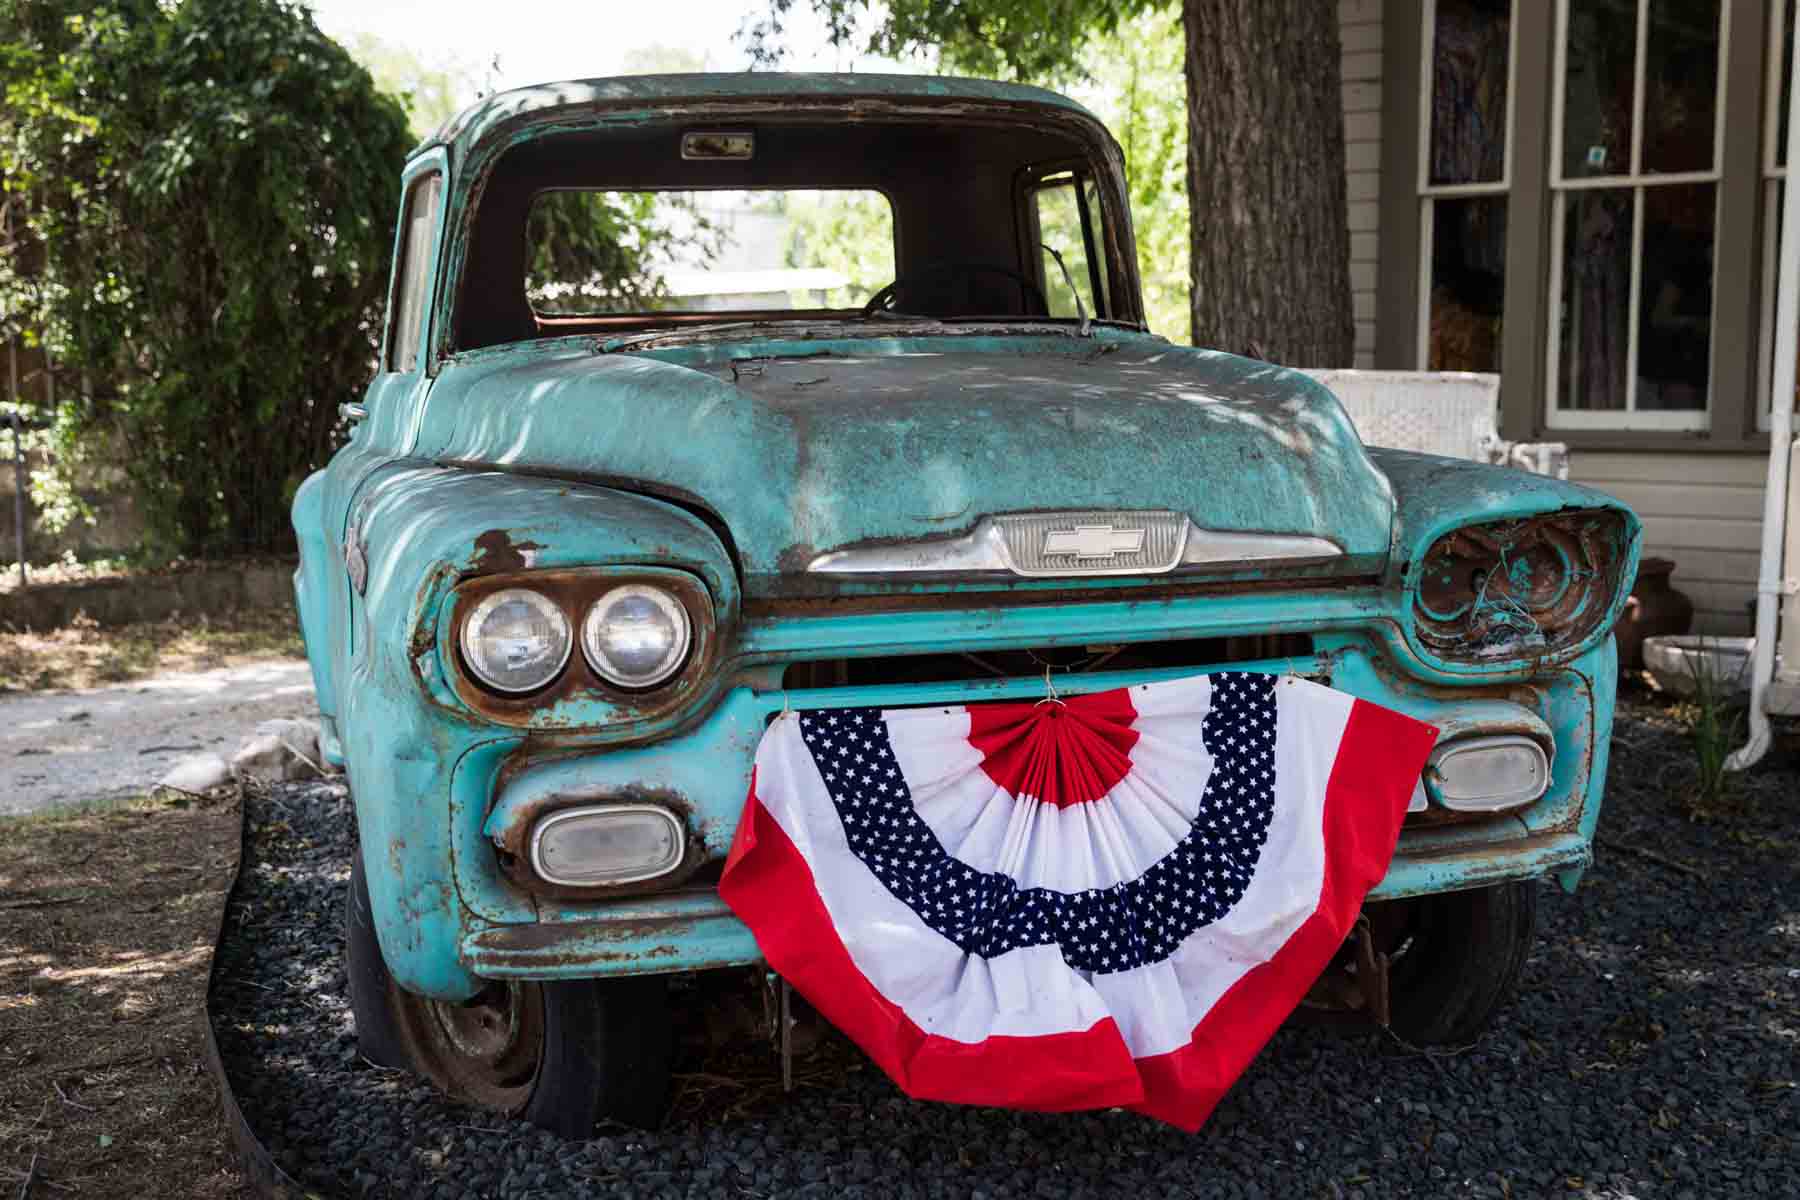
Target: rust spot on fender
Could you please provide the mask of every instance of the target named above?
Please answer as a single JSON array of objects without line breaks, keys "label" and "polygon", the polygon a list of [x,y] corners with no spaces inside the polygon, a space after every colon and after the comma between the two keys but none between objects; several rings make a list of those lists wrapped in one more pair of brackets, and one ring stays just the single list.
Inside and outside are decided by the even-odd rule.
[{"label": "rust spot on fender", "polygon": [[491,529],[479,535],[474,542],[476,553],[470,565],[477,574],[485,574],[522,570],[532,565],[527,553],[544,549],[541,544],[531,541],[514,542],[509,532],[503,529]]},{"label": "rust spot on fender", "polygon": [[799,543],[786,548],[777,556],[777,565],[780,573],[797,575],[804,574],[817,554],[816,548],[809,543]]},{"label": "rust spot on fender", "polygon": [[[664,917],[639,920],[592,921],[511,926],[487,931],[474,938],[468,955],[470,967],[479,975],[487,968],[502,968],[508,972],[588,966],[612,968],[607,974],[654,973],[657,962],[682,956],[682,942],[696,933],[700,922],[687,917]],[[640,949],[619,949],[616,944],[629,941],[650,941]],[[633,964],[643,964],[642,969],[634,972]],[[724,962],[699,965],[729,965]]]}]

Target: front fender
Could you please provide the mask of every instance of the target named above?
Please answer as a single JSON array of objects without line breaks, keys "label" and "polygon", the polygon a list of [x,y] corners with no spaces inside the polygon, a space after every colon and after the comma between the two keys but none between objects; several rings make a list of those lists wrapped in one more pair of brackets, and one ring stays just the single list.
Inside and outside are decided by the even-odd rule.
[{"label": "front fender", "polygon": [[494,745],[495,725],[459,704],[445,682],[445,667],[437,635],[440,610],[456,583],[480,575],[559,567],[629,565],[682,569],[703,580],[723,621],[735,618],[738,595],[729,557],[720,541],[702,521],[666,502],[593,485],[402,461],[380,471],[359,498],[352,520],[367,559],[366,591],[351,601],[355,632],[332,630],[354,646],[340,684],[340,732],[356,805],[360,844],[377,935],[392,975],[408,990],[444,999],[467,998],[479,985],[457,957],[458,928],[464,916],[453,875],[451,838],[452,772],[476,747]]}]

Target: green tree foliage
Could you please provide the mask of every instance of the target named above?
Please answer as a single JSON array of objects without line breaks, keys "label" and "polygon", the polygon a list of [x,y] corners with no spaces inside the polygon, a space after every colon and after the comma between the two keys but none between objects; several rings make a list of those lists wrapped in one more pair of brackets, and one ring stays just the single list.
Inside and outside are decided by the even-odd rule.
[{"label": "green tree foliage", "polygon": [[1179,9],[1145,11],[1122,20],[1114,30],[1091,37],[1081,58],[1082,77],[1068,87],[1072,94],[1104,120],[1119,141],[1125,157],[1146,313],[1152,331],[1185,341],[1190,326],[1189,212],[1186,188],[1187,131],[1183,76],[1183,42]]},{"label": "green tree foliage", "polygon": [[[778,195],[779,210],[785,220],[784,264],[791,268],[824,268],[841,274],[848,281],[843,287],[827,291],[822,302],[827,307],[856,307],[895,278],[893,214],[888,199],[874,191],[819,190],[786,192]],[[795,299],[797,307],[820,303],[816,297],[802,296]]]},{"label": "green tree foliage", "polygon": [[389,270],[399,167],[412,142],[405,113],[344,50],[319,32],[306,9],[282,0],[0,0],[0,64],[6,97],[0,112],[0,172],[31,252],[0,261],[0,312],[54,350],[60,367],[58,427],[72,445],[112,437],[156,535],[179,552],[271,549],[287,544],[286,508],[296,486],[330,451],[339,403],[357,396],[373,367]]},{"label": "green tree foliage", "polygon": [[440,65],[429,64],[412,51],[367,33],[359,33],[347,41],[346,50],[369,71],[379,89],[399,99],[408,112],[413,134],[421,140],[443,125],[478,94],[480,87],[475,66],[457,60]]},{"label": "green tree foliage", "polygon": [[[1169,0],[963,0],[887,0],[879,7],[868,0],[807,0],[824,19],[834,44],[862,43],[868,52],[897,60],[921,52],[935,53],[946,68],[969,75],[1055,81],[1066,80],[1081,70],[1089,41],[1114,35],[1126,21],[1145,12],[1166,7]],[[797,0],[768,0],[768,12],[745,28],[746,47],[754,59],[765,63],[779,61],[785,20]],[[866,19],[874,17],[873,27],[865,29]]]},{"label": "green tree foliage", "polygon": [[678,261],[706,263],[717,253],[719,233],[701,213],[692,194],[669,192],[617,192],[567,190],[547,192],[535,199],[527,221],[527,296],[537,311],[567,314],[623,313],[655,310],[666,293],[664,272]]}]

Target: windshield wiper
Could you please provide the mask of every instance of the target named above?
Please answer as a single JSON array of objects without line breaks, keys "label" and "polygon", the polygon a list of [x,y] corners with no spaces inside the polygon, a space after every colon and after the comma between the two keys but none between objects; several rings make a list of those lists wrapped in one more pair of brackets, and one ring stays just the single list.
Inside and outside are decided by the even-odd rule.
[{"label": "windshield wiper", "polygon": [[1078,289],[1074,285],[1072,277],[1060,253],[1047,243],[1040,243],[1042,249],[1049,253],[1055,261],[1074,300],[1079,320],[1078,336],[1084,338],[1091,336],[1090,329],[1090,321]]}]

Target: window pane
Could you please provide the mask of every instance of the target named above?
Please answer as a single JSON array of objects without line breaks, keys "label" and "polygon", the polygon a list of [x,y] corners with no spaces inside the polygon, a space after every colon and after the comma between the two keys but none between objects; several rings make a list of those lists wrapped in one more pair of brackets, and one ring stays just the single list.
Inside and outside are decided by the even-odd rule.
[{"label": "window pane", "polygon": [[1623,410],[1626,406],[1633,207],[1631,188],[1564,192],[1563,268],[1559,350],[1558,407],[1575,410]]},{"label": "window pane", "polygon": [[[1074,178],[1036,190],[1036,199],[1045,294],[1049,305],[1049,315],[1056,317],[1073,317],[1077,316],[1076,294],[1087,316],[1095,313],[1080,215],[1077,205]],[[1060,255],[1062,266],[1058,265],[1055,255]]]},{"label": "window pane", "polygon": [[1720,0],[1650,0],[1646,54],[1644,122],[1643,173],[1701,171],[1713,169],[1719,59]]},{"label": "window pane", "polygon": [[1644,225],[1639,327],[1638,377],[1635,406],[1639,410],[1693,410],[1706,408],[1713,298],[1715,187],[1709,184],[1645,188],[1643,214]]},{"label": "window pane", "polygon": [[1439,0],[1435,7],[1431,131],[1427,178],[1432,185],[1499,181],[1504,178],[1509,64],[1510,0]]},{"label": "window pane", "polygon": [[1629,173],[1632,142],[1637,3],[1633,0],[1569,0],[1565,86],[1563,175],[1572,178]]},{"label": "window pane", "polygon": [[440,175],[431,174],[415,182],[409,192],[404,220],[405,228],[396,275],[395,296],[390,304],[389,369],[398,372],[408,372],[416,369],[432,240],[442,179]]},{"label": "window pane", "polygon": [[1098,183],[1092,176],[1083,176],[1083,199],[1086,209],[1093,252],[1091,285],[1098,285],[1101,301],[1096,307],[1107,316],[1117,316],[1111,300],[1111,292],[1101,232],[1106,228]]},{"label": "window pane", "polygon": [[884,196],[874,191],[803,190],[633,191],[557,190],[536,196],[527,223],[526,293],[535,312],[546,315],[583,316],[671,311],[748,311],[844,308],[859,305],[895,277],[892,209]]},{"label": "window pane", "polygon": [[1499,371],[1504,287],[1506,201],[1503,196],[1433,199],[1431,265],[1428,370],[1495,372]]}]

